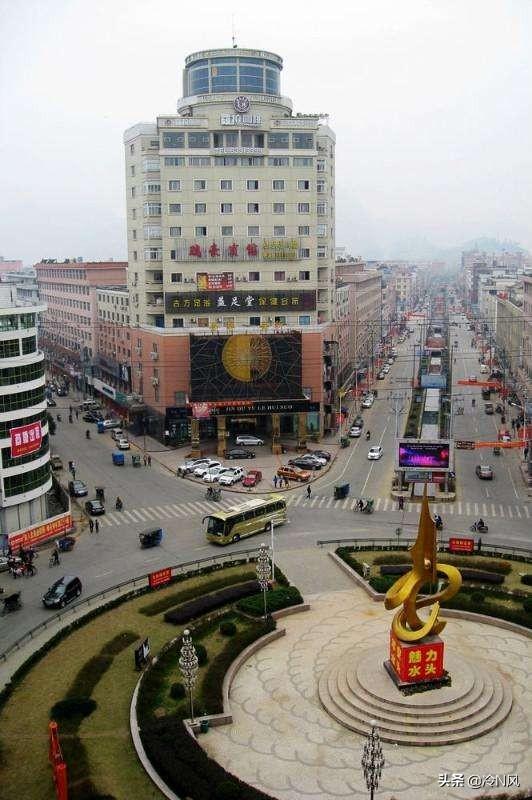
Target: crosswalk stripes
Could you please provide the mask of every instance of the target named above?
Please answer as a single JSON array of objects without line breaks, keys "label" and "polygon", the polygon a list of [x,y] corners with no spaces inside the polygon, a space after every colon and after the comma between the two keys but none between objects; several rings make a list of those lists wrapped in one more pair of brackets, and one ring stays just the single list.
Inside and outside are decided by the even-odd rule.
[{"label": "crosswalk stripes", "polygon": [[382,499],[382,498],[378,497],[375,503],[375,508],[377,511],[379,510]]},{"label": "crosswalk stripes", "polygon": [[523,517],[522,516],[518,506],[515,506],[516,513],[519,518]]},{"label": "crosswalk stripes", "polygon": [[529,510],[527,506],[524,506],[525,517],[530,518]]},{"label": "crosswalk stripes", "polygon": [[155,509],[158,513],[162,515],[164,518],[171,519],[171,515],[161,506],[156,506]]},{"label": "crosswalk stripes", "polygon": [[143,508],[143,513],[148,516],[148,519],[157,520],[157,518],[156,514],[154,514],[152,509],[150,508]]}]

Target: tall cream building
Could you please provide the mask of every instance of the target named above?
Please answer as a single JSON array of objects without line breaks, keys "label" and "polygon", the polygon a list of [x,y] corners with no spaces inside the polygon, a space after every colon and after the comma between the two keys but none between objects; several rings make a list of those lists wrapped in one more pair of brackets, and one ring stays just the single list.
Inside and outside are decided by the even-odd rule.
[{"label": "tall cream building", "polygon": [[275,54],[259,50],[235,48],[203,51],[188,56],[185,63],[182,99],[178,101],[177,113],[160,115],[155,123],[138,123],[124,134],[127,189],[128,271],[132,324],[167,329],[187,329],[188,334],[205,327],[222,332],[237,329],[305,329],[330,323],[333,319],[335,283],[334,276],[335,137],[322,114],[293,114],[291,100],[281,95],[282,58]]}]

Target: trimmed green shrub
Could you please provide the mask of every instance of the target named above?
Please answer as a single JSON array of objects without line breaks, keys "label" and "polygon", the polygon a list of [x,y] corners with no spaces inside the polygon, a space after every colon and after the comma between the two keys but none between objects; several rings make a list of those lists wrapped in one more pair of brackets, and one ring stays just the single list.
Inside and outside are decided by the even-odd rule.
[{"label": "trimmed green shrub", "polygon": [[184,698],[186,694],[186,690],[183,684],[178,682],[176,682],[171,685],[170,691],[170,695],[172,699],[177,700]]},{"label": "trimmed green shrub", "polygon": [[532,573],[529,573],[522,576],[521,577],[521,582],[525,585],[532,585]]},{"label": "trimmed green shrub", "polygon": [[198,664],[200,667],[205,665],[209,661],[208,656],[206,648],[200,643],[195,644],[196,653],[198,660]]},{"label": "trimmed green shrub", "polygon": [[358,574],[362,576],[363,574],[363,566],[361,562],[356,559],[353,555],[353,548],[347,547],[340,547],[336,549],[336,554]]},{"label": "trimmed green shrub", "polygon": [[[179,590],[162,598],[158,598],[140,608],[139,612],[147,616],[154,616],[176,606],[188,601],[225,587],[241,583],[247,580],[252,580],[256,575],[254,568],[244,569],[240,574],[222,576],[218,575],[202,585]],[[192,577],[190,572],[183,576],[176,576],[173,582],[180,582],[186,578]],[[207,574],[207,567],[202,574]],[[276,570],[276,580],[277,578],[277,568]]]},{"label": "trimmed green shrub", "polygon": [[387,565],[404,564],[412,564],[412,559],[410,553],[405,552],[403,553],[392,553],[388,555],[377,556],[373,560],[374,566],[383,564]]},{"label": "trimmed green shrub", "polygon": [[[489,583],[498,585],[504,583],[504,575],[492,572],[485,572],[481,570],[460,568],[461,575],[464,580]],[[408,572],[411,568],[411,564],[383,564],[380,568],[380,572],[382,576],[391,575],[399,576]]]},{"label": "trimmed green shrub", "polygon": [[[266,597],[267,611],[270,615],[273,612],[284,608],[303,603],[303,599],[299,591],[296,587],[291,586],[270,590]],[[261,617],[264,613],[264,601],[262,592],[240,601],[237,605],[237,608],[244,613],[252,616]]]},{"label": "trimmed green shrub", "polygon": [[485,601],[485,595],[481,592],[475,591],[470,596],[470,601],[472,605],[480,606],[484,605]]},{"label": "trimmed green shrub", "polygon": [[391,586],[395,583],[396,577],[394,576],[374,576],[369,578],[369,584],[376,592],[380,593],[385,594]]},{"label": "trimmed green shrub", "polygon": [[225,636],[230,637],[235,635],[237,630],[236,626],[233,622],[229,621],[223,621],[219,627],[220,633]]},{"label": "trimmed green shrub", "polygon": [[214,800],[239,800],[243,797],[241,787],[240,785],[231,780],[224,780],[214,789]]},{"label": "trimmed green shrub", "polygon": [[526,613],[532,613],[532,597],[528,597],[523,600],[523,608]]},{"label": "trimmed green shrub", "polygon": [[50,718],[56,721],[62,721],[67,719],[82,718],[90,715],[96,709],[97,705],[96,701],[89,697],[69,697],[59,701],[52,706],[50,713]]},{"label": "trimmed green shrub", "polygon": [[285,586],[289,586],[290,582],[279,567],[275,563],[275,581],[278,585]]},{"label": "trimmed green shrub", "polygon": [[165,613],[164,618],[166,622],[177,625],[184,624],[195,618],[240,599],[256,593],[260,587],[257,580],[253,580],[224,588],[212,593],[198,597],[185,603],[174,609]]}]

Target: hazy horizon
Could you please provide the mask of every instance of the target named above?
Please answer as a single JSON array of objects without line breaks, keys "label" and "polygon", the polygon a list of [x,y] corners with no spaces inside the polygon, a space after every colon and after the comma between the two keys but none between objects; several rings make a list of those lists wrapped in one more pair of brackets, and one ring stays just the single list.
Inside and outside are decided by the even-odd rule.
[{"label": "hazy horizon", "polygon": [[364,258],[399,257],[401,252],[431,250],[436,253],[485,236],[517,242],[532,250],[531,67],[531,4],[525,0],[426,1],[356,0],[346,9],[336,1],[324,7],[314,0],[306,4],[304,17],[295,2],[269,8],[257,18],[241,0],[236,0],[227,12],[210,0],[202,8],[201,18],[182,17],[169,0],[156,0],[148,6],[135,0],[85,3],[78,0],[27,1],[24,5],[6,1],[0,9],[3,37],[0,58],[0,139],[3,185],[0,230],[0,255],[30,264],[43,258],[127,259],[122,134],[137,121],[154,121],[157,115],[175,111],[185,56],[198,50],[231,45],[231,16],[234,12],[237,45],[274,51],[283,58],[282,93],[294,101],[294,113],[328,112],[337,141],[336,186],[337,244]]}]

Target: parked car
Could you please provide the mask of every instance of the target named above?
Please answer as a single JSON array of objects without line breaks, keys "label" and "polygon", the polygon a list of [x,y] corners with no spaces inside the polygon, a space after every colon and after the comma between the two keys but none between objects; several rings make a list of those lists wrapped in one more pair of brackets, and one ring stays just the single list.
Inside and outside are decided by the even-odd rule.
[{"label": "parked car", "polygon": [[88,487],[83,481],[79,480],[72,480],[74,481],[69,481],[68,486],[69,495],[72,497],[82,497],[88,495]]},{"label": "parked car", "polygon": [[63,469],[63,463],[61,457],[58,455],[52,455],[50,458],[50,465],[53,471]]},{"label": "parked car", "polygon": [[104,429],[122,428],[121,427],[122,423],[121,420],[117,419],[106,419],[108,420],[103,420],[103,425]]},{"label": "parked car", "polygon": [[42,601],[45,607],[50,608],[62,608],[76,598],[80,596],[82,589],[82,585],[80,579],[74,576],[63,576],[50,587],[42,597]]},{"label": "parked car", "polygon": [[130,445],[129,441],[126,437],[122,436],[115,440],[117,445],[118,449],[122,450],[126,450],[130,449]]},{"label": "parked car", "polygon": [[186,461],[178,467],[176,471],[178,475],[184,475],[188,474],[193,471],[196,467],[206,464],[206,465],[210,463],[211,459],[207,458],[200,458]]},{"label": "parked car", "polygon": [[394,357],[390,356],[387,363],[390,367],[391,366],[393,365],[395,360]]},{"label": "parked car", "polygon": [[211,483],[218,482],[221,475],[230,469],[221,464],[220,465],[211,467],[205,470],[202,476],[203,481],[207,483]]},{"label": "parked car", "polygon": [[193,473],[194,477],[201,477],[213,467],[218,467],[222,466],[221,461],[212,459],[207,459],[207,463],[200,464],[194,468]]},{"label": "parked car", "polygon": [[225,457],[228,459],[234,459],[255,458],[255,452],[247,449],[241,448],[233,448],[226,452]]},{"label": "parked car", "polygon": [[489,415],[493,415],[494,413],[494,406],[492,402],[486,402],[484,405],[484,409],[486,414]]},{"label": "parked car", "polygon": [[311,472],[307,470],[303,470],[296,467],[286,465],[282,465],[277,471],[277,475],[281,477],[287,478],[289,480],[304,482],[309,480],[311,476]]},{"label": "parked car", "polygon": [[253,469],[249,470],[243,480],[243,486],[248,487],[253,487],[257,485],[262,479],[262,472],[259,470]]},{"label": "parked car", "polygon": [[85,509],[88,514],[92,516],[97,516],[105,514],[105,508],[100,500],[94,499],[85,502]]},{"label": "parked car", "polygon": [[489,465],[476,465],[475,472],[478,478],[485,480],[493,480],[494,474],[492,467]]},{"label": "parked car", "polygon": [[382,457],[383,453],[383,446],[374,446],[369,449],[367,458],[370,460],[378,460]]},{"label": "parked car", "polygon": [[352,426],[349,432],[349,437],[354,438],[358,438],[361,436],[362,432],[362,428],[359,426]]},{"label": "parked car", "polygon": [[82,419],[87,422],[95,423],[101,420],[102,416],[100,412],[96,411],[88,411],[82,415]]},{"label": "parked car", "polygon": [[255,436],[246,434],[240,434],[236,436],[236,445],[259,446],[264,444],[264,440]]},{"label": "parked car", "polygon": [[126,438],[126,437],[125,433],[121,427],[117,427],[119,428],[114,428],[111,432],[111,438],[116,441],[117,441],[121,438]]},{"label": "parked car", "polygon": [[239,467],[228,469],[221,474],[218,481],[220,486],[225,485],[232,485],[237,482],[242,480],[244,477],[244,472],[243,468]]},{"label": "parked car", "polygon": [[477,382],[477,376],[475,375],[469,375],[468,379],[470,383],[471,382]]},{"label": "parked car", "polygon": [[483,364],[482,363],[479,370],[481,374],[487,374],[489,371],[489,369],[487,365]]},{"label": "parked car", "polygon": [[385,364],[382,368],[382,372],[386,375],[389,373],[390,369],[390,368],[389,364]]},{"label": "parked car", "polygon": [[377,375],[377,380],[384,380],[386,376],[386,374],[381,370]]},{"label": "parked car", "polygon": [[309,454],[325,459],[326,462],[329,462],[331,460],[332,456],[330,452],[321,450],[312,450]]},{"label": "parked car", "polygon": [[357,415],[354,419],[352,425],[352,426],[356,426],[362,428],[364,427],[364,420],[362,416],[361,415]]},{"label": "parked car", "polygon": [[323,465],[319,461],[308,457],[303,456],[299,457],[296,457],[288,461],[288,465],[297,467],[301,469],[314,471],[315,470],[320,470]]},{"label": "parked car", "polygon": [[374,402],[374,399],[373,395],[368,395],[362,402],[362,408],[371,408]]}]

